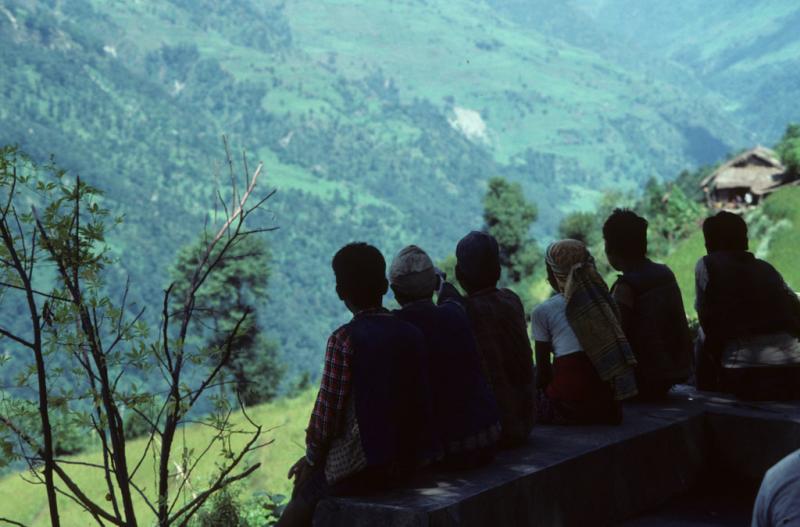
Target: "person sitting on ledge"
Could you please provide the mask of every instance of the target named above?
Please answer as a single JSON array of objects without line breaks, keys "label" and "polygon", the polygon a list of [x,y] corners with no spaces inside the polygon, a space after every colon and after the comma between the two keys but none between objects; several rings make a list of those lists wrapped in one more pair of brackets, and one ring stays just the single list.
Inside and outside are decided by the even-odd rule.
[{"label": "person sitting on ledge", "polygon": [[631,210],[616,209],[602,226],[606,254],[611,267],[622,273],[612,287],[611,292],[619,308],[623,330],[633,350],[637,365],[635,369],[640,400],[651,400],[663,398],[674,384],[686,382],[691,373],[692,351],[693,346],[682,297],[675,275],[667,266],[653,262],[647,256],[647,236],[648,222]]},{"label": "person sitting on ledge", "polygon": [[707,255],[700,259],[696,267],[696,306],[701,327],[697,350],[697,387],[702,390],[730,392],[743,400],[787,400],[800,398],[800,301],[775,268],[748,251],[748,232],[746,222],[736,214],[723,211],[707,219],[703,225]]},{"label": "person sitting on ledge", "polygon": [[446,302],[437,307],[431,299],[441,280],[429,256],[419,247],[412,245],[401,250],[390,266],[390,285],[402,309],[394,312],[397,317],[412,324],[422,331],[426,339],[434,420],[445,455],[444,463],[446,467],[463,468],[479,465],[491,459],[500,434],[500,426],[496,401],[482,370],[480,358],[467,315],[462,306],[453,302]]},{"label": "person sitting on ledge", "polygon": [[293,495],[277,525],[282,526],[311,525],[316,504],[325,496],[358,493],[382,489],[398,484],[416,468],[441,457],[440,447],[433,431],[432,414],[424,336],[412,325],[397,318],[382,307],[382,297],[388,290],[384,258],[376,248],[363,243],[352,243],[338,251],[332,262],[338,295],[354,316],[351,321],[333,332],[328,341],[320,388],[307,430],[306,453],[289,471],[289,477],[295,479]]},{"label": "person sitting on ledge", "polygon": [[[536,308],[532,315],[532,331],[535,342],[538,392],[537,409],[538,422],[546,424],[620,424],[622,420],[622,409],[619,401],[635,396],[637,391],[634,369],[635,361],[632,351],[620,325],[618,311],[605,283],[595,268],[594,260],[583,242],[567,239],[551,244],[546,253],[548,279],[556,294]],[[555,357],[551,366],[550,355]]]},{"label": "person sitting on ledge", "polygon": [[456,249],[456,278],[467,294],[464,298],[452,283],[446,282],[442,285],[438,299],[440,306],[449,301],[460,303],[466,310],[481,359],[484,372],[497,401],[501,426],[500,447],[510,447],[522,444],[528,439],[534,423],[535,413],[535,398],[533,382],[533,356],[527,332],[523,305],[518,296],[510,290],[496,288],[500,277],[499,249],[496,239],[489,234],[473,231],[460,240]]}]

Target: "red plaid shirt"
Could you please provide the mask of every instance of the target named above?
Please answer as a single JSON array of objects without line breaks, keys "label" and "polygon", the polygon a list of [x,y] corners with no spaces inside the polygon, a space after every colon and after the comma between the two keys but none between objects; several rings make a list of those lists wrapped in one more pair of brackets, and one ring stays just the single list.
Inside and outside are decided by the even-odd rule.
[{"label": "red plaid shirt", "polygon": [[[332,332],[327,344],[324,368],[316,401],[306,433],[306,456],[308,461],[315,465],[324,459],[331,442],[339,433],[344,414],[345,402],[351,391],[351,361],[353,353],[349,331],[349,323]],[[368,314],[389,313],[383,309],[358,312],[357,317]]]}]

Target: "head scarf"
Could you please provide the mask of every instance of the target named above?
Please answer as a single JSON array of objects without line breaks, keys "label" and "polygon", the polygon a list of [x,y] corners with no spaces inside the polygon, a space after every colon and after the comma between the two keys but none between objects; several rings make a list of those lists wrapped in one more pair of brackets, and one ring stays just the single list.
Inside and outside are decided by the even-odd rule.
[{"label": "head scarf", "polygon": [[565,239],[549,245],[546,252],[546,262],[555,277],[561,291],[564,292],[571,272],[576,265],[583,264],[587,264],[594,265],[594,260],[584,243],[577,240],[569,239]]},{"label": "head scarf", "polygon": [[433,293],[437,283],[437,278],[432,260],[426,252],[413,244],[402,249],[393,260],[389,272],[389,279],[392,286],[395,291],[412,299],[430,297]]},{"label": "head scarf", "polygon": [[611,384],[616,399],[621,400],[636,396],[637,390],[633,367],[636,363],[632,350],[621,327],[619,311],[604,281],[596,269],[593,258],[584,243],[576,240],[563,240],[549,245],[546,255],[546,261],[566,299],[566,311],[567,319],[581,346],[602,379]]}]

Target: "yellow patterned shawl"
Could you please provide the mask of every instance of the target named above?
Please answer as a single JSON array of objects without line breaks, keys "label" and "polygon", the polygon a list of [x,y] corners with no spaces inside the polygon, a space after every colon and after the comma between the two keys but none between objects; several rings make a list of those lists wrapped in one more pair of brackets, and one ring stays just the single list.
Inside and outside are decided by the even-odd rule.
[{"label": "yellow patterned shawl", "polygon": [[611,383],[616,400],[623,400],[634,396],[638,393],[634,373],[635,357],[621,327],[619,311],[604,281],[597,271],[591,254],[583,243],[575,240],[562,240],[551,245],[547,251],[547,262],[565,296],[567,319],[584,351],[594,366],[602,380]]}]

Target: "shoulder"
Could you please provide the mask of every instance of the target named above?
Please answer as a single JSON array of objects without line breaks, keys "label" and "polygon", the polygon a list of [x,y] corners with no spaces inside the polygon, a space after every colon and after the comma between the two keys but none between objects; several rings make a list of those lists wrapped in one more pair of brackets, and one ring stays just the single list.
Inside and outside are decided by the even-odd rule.
[{"label": "shoulder", "polygon": [[505,301],[517,307],[521,310],[523,309],[523,305],[521,300],[519,296],[508,288],[498,289],[498,295]]},{"label": "shoulder", "polygon": [[327,342],[327,347],[329,351],[337,349],[340,350],[349,349],[352,338],[352,321],[351,321],[335,329],[330,335]]},{"label": "shoulder", "polygon": [[533,311],[532,316],[539,319],[544,318],[555,312],[565,309],[565,303],[563,295],[558,294],[552,296],[537,306]]},{"label": "shoulder", "polygon": [[703,274],[707,274],[707,256],[702,256],[704,257],[699,258],[695,266],[695,275]]},{"label": "shoulder", "polygon": [[635,303],[636,293],[633,287],[628,283],[626,281],[620,280],[615,285],[612,290],[612,294],[615,301],[619,304],[628,307],[633,307]]},{"label": "shoulder", "polygon": [[671,268],[667,265],[663,263],[655,262],[651,262],[652,266],[656,273],[670,279],[677,281],[674,273]]},{"label": "shoulder", "polygon": [[761,268],[765,273],[770,274],[783,280],[783,278],[779,271],[771,264],[764,260],[756,258],[755,261],[757,266]]}]

